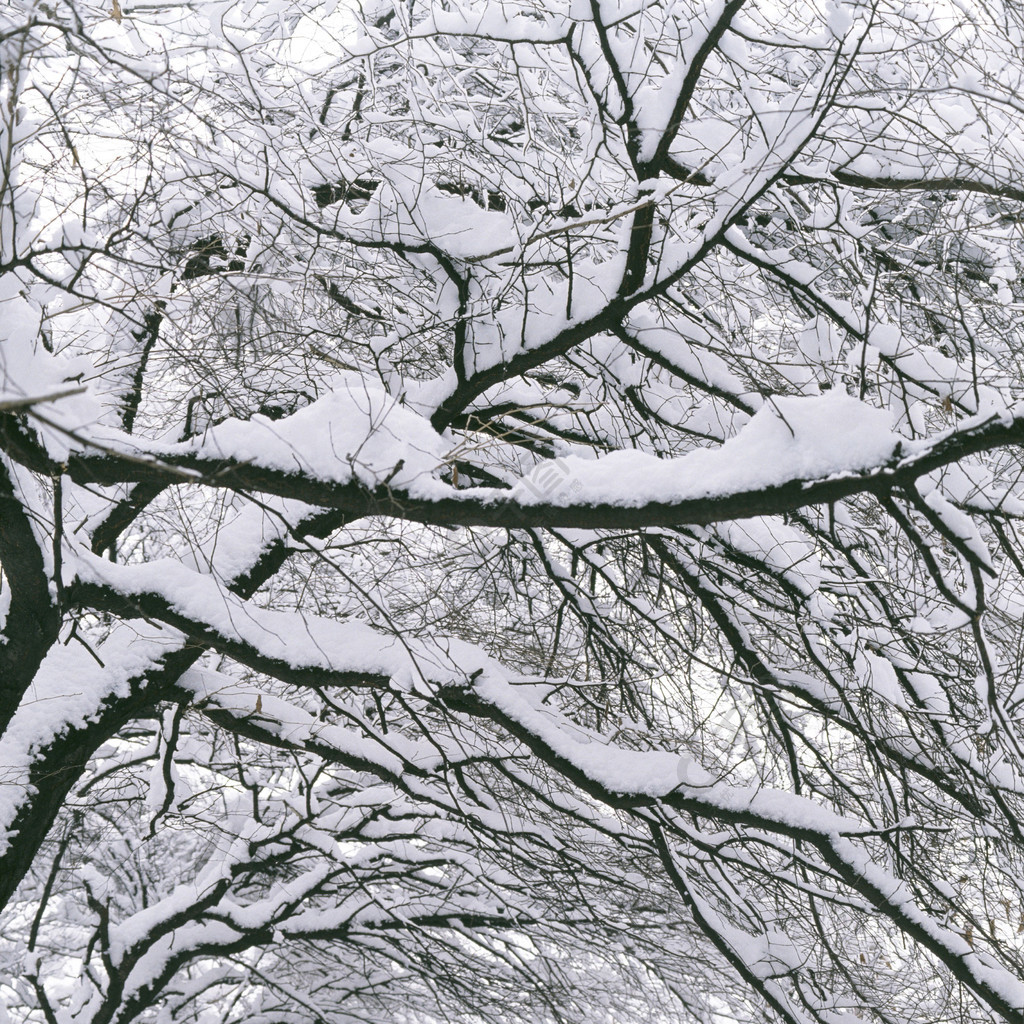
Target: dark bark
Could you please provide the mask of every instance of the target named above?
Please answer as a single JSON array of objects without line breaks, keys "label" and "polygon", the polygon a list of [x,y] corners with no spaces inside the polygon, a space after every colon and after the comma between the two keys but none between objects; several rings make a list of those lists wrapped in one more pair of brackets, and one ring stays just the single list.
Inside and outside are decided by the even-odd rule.
[{"label": "dark bark", "polygon": [[3,627],[0,649],[0,736],[4,732],[41,662],[60,629],[60,611],[47,574],[43,554],[24,507],[16,494],[14,484],[4,465],[0,464],[0,565],[11,593],[10,606]]}]

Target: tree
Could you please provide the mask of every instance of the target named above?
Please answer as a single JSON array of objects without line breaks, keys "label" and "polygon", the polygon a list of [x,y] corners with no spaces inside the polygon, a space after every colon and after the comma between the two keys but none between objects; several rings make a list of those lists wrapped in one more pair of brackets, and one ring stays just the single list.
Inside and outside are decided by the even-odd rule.
[{"label": "tree", "polygon": [[1016,4],[677,2],[272,3],[89,6],[21,0],[0,11],[0,500],[0,994],[12,1020],[65,1024],[171,1021],[325,1024],[373,1020],[1024,1021],[1024,804],[1021,340],[1022,13]]}]

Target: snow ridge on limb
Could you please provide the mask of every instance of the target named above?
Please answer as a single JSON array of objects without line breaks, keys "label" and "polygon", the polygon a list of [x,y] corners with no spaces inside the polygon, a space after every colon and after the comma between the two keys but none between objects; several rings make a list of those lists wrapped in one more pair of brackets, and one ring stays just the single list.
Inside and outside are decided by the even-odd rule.
[{"label": "snow ridge on limb", "polygon": [[[335,403],[297,413],[294,422],[234,424],[198,445],[153,446],[133,444],[129,454],[103,441],[104,455],[89,454],[90,441],[81,438],[82,454],[68,457],[68,474],[78,483],[192,483],[234,490],[264,492],[336,509],[355,516],[382,514],[428,523],[599,528],[621,525],[702,525],[730,519],[795,511],[808,505],[834,502],[861,493],[879,494],[907,486],[927,474],[975,454],[1019,444],[1024,435],[1024,416],[1017,409],[982,414],[930,440],[907,441],[890,430],[888,414],[839,393],[815,398],[777,398],[719,450],[696,451],[674,460],[660,460],[639,451],[619,452],[596,461],[561,460],[557,465],[567,484],[555,496],[523,483],[509,493],[481,487],[457,489],[437,478],[438,459],[444,460],[441,438],[430,434],[424,421],[412,418],[426,439],[421,446],[394,442],[393,426],[382,420],[389,443],[379,454],[361,459],[353,452],[309,459],[291,439],[315,429],[327,437],[333,433]],[[49,465],[44,453],[22,433],[12,448],[28,466]],[[535,475],[551,475],[542,462]],[[610,486],[609,475],[623,483]]]}]

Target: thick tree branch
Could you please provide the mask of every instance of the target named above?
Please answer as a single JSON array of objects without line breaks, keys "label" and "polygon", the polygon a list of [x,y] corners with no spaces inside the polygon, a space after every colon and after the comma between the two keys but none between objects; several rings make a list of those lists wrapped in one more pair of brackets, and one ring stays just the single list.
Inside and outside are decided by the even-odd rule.
[{"label": "thick tree branch", "polygon": [[0,737],[16,711],[19,703],[60,628],[60,611],[51,591],[42,551],[26,510],[7,467],[0,462],[0,567],[11,594],[0,645]]},{"label": "thick tree branch", "polygon": [[[75,454],[67,459],[67,474],[77,483],[195,484],[220,489],[271,494],[337,510],[351,517],[382,515],[414,522],[458,526],[615,528],[653,526],[706,525],[729,520],[788,513],[810,505],[831,504],[861,494],[885,495],[895,488],[906,489],[920,477],[973,455],[1024,444],[1024,413],[992,416],[928,443],[918,442],[905,451],[902,443],[894,441],[892,456],[882,464],[856,471],[837,471],[821,478],[798,478],[717,494],[701,494],[700,482],[685,479],[685,458],[680,461],[680,496],[645,502],[568,500],[558,504],[535,501],[523,502],[503,491],[481,494],[481,489],[448,492],[440,485],[437,499],[417,497],[389,484],[373,486],[357,482],[334,482],[313,476],[198,453],[173,454],[119,453],[107,447],[103,455]],[[57,467],[31,435],[20,429],[0,431],[0,440],[9,455],[32,469],[48,471]]]}]

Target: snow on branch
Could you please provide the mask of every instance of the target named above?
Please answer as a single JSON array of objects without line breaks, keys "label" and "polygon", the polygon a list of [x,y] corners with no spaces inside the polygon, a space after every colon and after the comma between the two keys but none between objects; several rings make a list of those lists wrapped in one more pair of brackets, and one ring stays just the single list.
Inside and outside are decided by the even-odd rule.
[{"label": "snow on branch", "polygon": [[[704,525],[731,519],[784,513],[815,504],[836,502],[860,493],[885,493],[970,455],[1020,443],[1024,436],[1024,414],[1015,409],[978,416],[931,440],[907,441],[892,431],[888,414],[837,392],[814,398],[778,398],[769,402],[736,436],[717,449],[698,450],[676,459],[660,459],[639,451],[620,451],[593,461],[570,458],[539,464],[530,476],[507,491],[483,487],[455,488],[438,478],[446,465],[446,443],[422,418],[395,405],[358,426],[362,409],[336,394],[282,421],[229,422],[210,431],[200,442],[165,447],[107,437],[101,444],[74,432],[78,453],[67,458],[68,474],[78,483],[157,482],[168,484],[188,482],[212,487],[271,494],[360,516],[381,514],[417,522],[457,525],[572,527]],[[29,465],[48,464],[43,450],[20,433],[7,433],[10,454]]]}]

